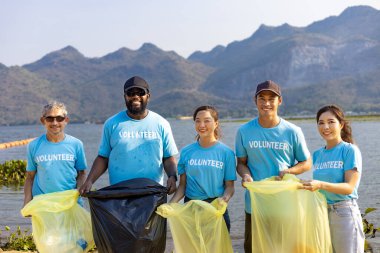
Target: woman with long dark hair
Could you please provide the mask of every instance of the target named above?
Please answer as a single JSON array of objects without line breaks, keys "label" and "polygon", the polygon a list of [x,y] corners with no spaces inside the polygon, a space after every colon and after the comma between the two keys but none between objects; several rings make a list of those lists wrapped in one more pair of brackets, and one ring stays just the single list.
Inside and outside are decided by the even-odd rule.
[{"label": "woman with long dark hair", "polygon": [[303,188],[312,191],[319,190],[326,198],[328,205],[328,211],[331,237],[333,249],[335,253],[351,253],[364,252],[364,236],[361,215],[357,202],[358,196],[358,189],[362,172],[362,159],[360,150],[354,143],[352,135],[352,131],[349,123],[345,118],[343,111],[336,105],[328,105],[321,108],[318,112],[316,118],[319,132],[321,136],[327,144],[313,153],[313,181],[303,181]]},{"label": "woman with long dark hair", "polygon": [[[228,202],[234,193],[234,182],[236,179],[236,162],[234,152],[219,140],[220,136],[220,130],[217,110],[211,106],[201,106],[196,109],[193,115],[193,119],[195,123],[195,129],[197,134],[195,142],[183,148],[180,154],[180,158],[178,164],[178,172],[180,176],[180,182],[177,190],[170,202],[178,202],[185,196],[185,202],[192,200],[201,200],[210,202],[217,198],[221,201]],[[230,230],[230,221],[227,209],[224,216],[228,230]]]}]

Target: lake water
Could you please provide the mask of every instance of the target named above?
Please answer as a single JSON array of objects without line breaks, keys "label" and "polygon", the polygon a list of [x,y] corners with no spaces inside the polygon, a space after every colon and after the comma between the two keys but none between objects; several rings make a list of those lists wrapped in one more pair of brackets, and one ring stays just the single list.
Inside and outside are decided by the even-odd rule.
[{"label": "lake water", "polygon": [[[380,154],[377,148],[380,146],[380,122],[364,121],[366,122],[353,122],[352,126],[355,139],[362,153],[363,159],[363,174],[359,191],[359,203],[362,213],[368,207],[374,207],[380,209],[380,204],[379,191],[377,188],[380,184],[380,172],[379,168],[380,160]],[[22,189],[17,190],[4,187],[0,189],[0,230],[6,225],[14,228],[18,225],[25,227],[30,227],[30,220],[22,217],[19,211],[23,203],[23,194]],[[231,218],[231,237],[233,241],[235,251],[241,252],[244,235],[244,209],[243,190],[240,183],[239,177],[235,184],[235,194],[229,204],[229,210]],[[86,154],[89,167],[96,156],[102,129],[102,125],[84,124],[68,124],[66,132],[82,140],[85,146]],[[31,126],[22,126],[0,127],[0,143],[36,137],[44,133],[44,129],[42,126],[35,125]],[[170,120],[174,136],[179,149],[188,144],[194,141],[195,133],[192,120]],[[320,147],[324,144],[316,129],[316,125],[314,121],[296,121],[294,123],[301,127],[305,135],[308,146],[311,152]],[[237,122],[222,122],[222,141],[233,149],[235,135],[237,128],[242,124]],[[0,150],[0,163],[13,159],[26,159],[26,146]],[[380,224],[380,210],[377,210],[369,215],[368,219],[379,227]],[[100,188],[108,185],[108,177],[106,172],[95,184],[95,188]],[[311,179],[311,173],[309,172],[299,176],[300,178],[307,179]]]}]

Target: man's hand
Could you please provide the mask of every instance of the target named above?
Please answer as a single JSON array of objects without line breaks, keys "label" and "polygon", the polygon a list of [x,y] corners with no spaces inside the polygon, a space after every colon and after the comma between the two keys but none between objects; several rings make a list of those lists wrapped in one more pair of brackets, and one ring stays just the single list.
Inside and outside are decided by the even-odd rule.
[{"label": "man's hand", "polygon": [[174,156],[170,156],[172,157],[163,158],[163,163],[164,169],[167,175],[168,175],[167,186],[167,187],[169,191],[168,193],[169,195],[175,192],[177,187],[176,186],[177,165],[177,162]]},{"label": "man's hand", "polygon": [[169,191],[168,193],[169,195],[173,194],[176,190],[177,188],[176,184],[176,180],[174,176],[169,176],[171,177],[168,177],[167,183],[167,187]]},{"label": "man's hand", "polygon": [[245,182],[252,182],[254,181],[252,177],[251,173],[248,167],[248,161],[247,157],[238,157],[237,160],[237,165],[236,169],[238,174],[240,175],[242,179],[241,183],[244,188],[246,188],[244,185]]},{"label": "man's hand", "polygon": [[242,181],[241,182],[243,187],[246,188],[244,185],[245,182],[252,182],[254,181],[252,177],[250,177],[252,176],[248,174],[244,174],[242,178]]},{"label": "man's hand", "polygon": [[78,189],[81,196],[84,196],[82,195],[90,191],[92,187],[92,182],[88,180],[86,180],[84,184]]},{"label": "man's hand", "polygon": [[108,158],[98,155],[95,159],[92,166],[91,170],[86,180],[83,184],[83,185],[78,184],[79,187],[80,185],[80,188],[78,189],[81,196],[91,190],[93,183],[95,183],[98,178],[107,170],[108,166]]},{"label": "man's hand", "polygon": [[287,174],[292,174],[290,169],[287,169],[279,171],[279,175],[275,177],[275,180],[280,181],[282,180],[286,173]]}]

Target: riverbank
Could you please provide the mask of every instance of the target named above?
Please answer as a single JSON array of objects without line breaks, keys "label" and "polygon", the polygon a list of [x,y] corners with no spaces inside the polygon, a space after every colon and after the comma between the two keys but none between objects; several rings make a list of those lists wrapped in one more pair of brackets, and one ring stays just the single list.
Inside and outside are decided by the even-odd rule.
[{"label": "riverbank", "polygon": [[[361,150],[363,158],[363,173],[359,190],[359,204],[362,214],[368,208],[377,208],[377,210],[371,213],[366,216],[368,221],[379,227],[380,221],[380,203],[378,187],[380,183],[380,170],[378,170],[378,164],[380,164],[380,157],[378,154],[378,149],[380,142],[378,135],[380,127],[380,121],[375,121],[373,117],[371,121],[359,121],[353,122],[352,126],[355,138]],[[22,217],[18,211],[22,206],[24,196],[22,188],[14,188],[4,187],[0,189],[0,229],[7,225],[13,230],[19,225],[22,227],[30,227],[30,221]],[[244,224],[245,217],[244,210],[244,192],[241,186],[239,177],[235,184],[235,193],[229,204],[229,209],[231,221],[231,235],[234,252],[243,252]],[[102,126],[89,124],[68,124],[67,129],[68,133],[82,140],[85,145],[86,157],[89,165],[95,158],[98,150],[99,140],[102,133]],[[174,120],[169,123],[171,123],[178,149],[194,141],[194,123],[190,120]],[[0,127],[0,132],[8,133],[1,136],[3,142],[8,142],[14,140],[19,140],[41,135],[44,130],[42,126],[5,127]],[[309,148],[311,152],[319,148],[324,144],[317,131],[315,119],[308,121],[302,121],[296,122],[296,125],[302,128]],[[237,130],[242,124],[238,122],[225,122],[221,124],[222,128],[222,141],[233,149]],[[10,149],[1,150],[0,155],[0,161],[26,159],[26,149],[24,146]],[[95,187],[99,189],[109,184],[108,177],[105,173],[96,183]],[[312,174],[310,171],[301,175],[300,178],[305,179],[310,179]],[[171,249],[168,241],[167,252]],[[3,232],[2,237],[6,236]],[[6,242],[2,239],[2,243]]]}]

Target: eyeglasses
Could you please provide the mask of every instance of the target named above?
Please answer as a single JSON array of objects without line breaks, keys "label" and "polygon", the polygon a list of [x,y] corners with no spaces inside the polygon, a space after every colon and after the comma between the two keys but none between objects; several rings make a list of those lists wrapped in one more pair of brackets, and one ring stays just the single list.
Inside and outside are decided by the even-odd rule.
[{"label": "eyeglasses", "polygon": [[141,97],[146,95],[147,93],[147,91],[143,89],[130,89],[132,90],[128,90],[124,93],[129,97],[131,97],[136,96],[136,95]]},{"label": "eyeglasses", "polygon": [[53,123],[55,119],[57,122],[62,122],[67,118],[64,116],[54,116],[56,117],[52,116],[47,116],[43,118],[46,120],[46,121],[51,123],[52,121]]}]

